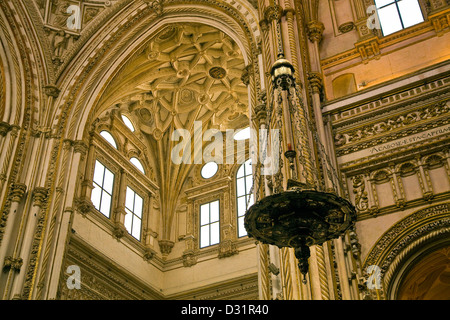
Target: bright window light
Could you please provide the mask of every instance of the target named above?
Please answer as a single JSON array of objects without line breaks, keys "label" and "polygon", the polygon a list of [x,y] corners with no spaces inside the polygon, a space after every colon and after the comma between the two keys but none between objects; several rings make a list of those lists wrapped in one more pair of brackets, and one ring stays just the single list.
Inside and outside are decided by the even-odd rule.
[{"label": "bright window light", "polygon": [[220,226],[219,222],[220,218],[219,200],[216,200],[211,202],[204,204],[200,206],[200,248],[202,248],[216,244],[220,243]]},{"label": "bright window light", "polygon": [[234,135],[234,139],[237,140],[245,140],[250,138],[250,127],[246,127],[246,128],[240,130]]},{"label": "bright window light", "polygon": [[247,210],[254,202],[253,194],[251,192],[251,188],[253,184],[252,167],[251,162],[251,158],[244,163],[240,167],[237,172],[236,177],[236,185],[237,207],[238,231],[238,237],[242,237],[247,235],[247,232],[244,226],[244,217]]},{"label": "bright window light", "polygon": [[130,119],[124,115],[121,116],[124,123],[133,133],[135,130],[135,129]]},{"label": "bright window light", "polygon": [[202,167],[201,171],[201,175],[204,179],[208,179],[212,177],[216,174],[218,170],[218,166],[217,163],[213,162],[208,162]]},{"label": "bright window light", "polygon": [[115,140],[111,134],[107,131],[101,131],[100,134],[104,139],[105,137],[105,140],[109,142],[113,147],[117,149],[117,145]]},{"label": "bright window light", "polygon": [[91,194],[91,200],[96,209],[109,218],[110,216],[112,196],[114,181],[114,174],[109,170],[100,162],[96,160],[95,164],[93,180],[93,185],[94,187]]},{"label": "bright window light", "polygon": [[125,206],[126,214],[125,218],[124,225],[127,230],[132,236],[138,240],[140,240],[141,234],[142,217],[143,207],[143,198],[139,196],[136,192],[129,187],[127,187],[126,192],[126,199]]},{"label": "bright window light", "polygon": [[145,174],[145,171],[143,166],[141,162],[136,158],[134,157],[130,159],[130,162],[143,173]]},{"label": "bright window light", "polygon": [[418,0],[375,0],[377,11],[383,34],[385,36],[414,25],[423,22],[424,20]]}]

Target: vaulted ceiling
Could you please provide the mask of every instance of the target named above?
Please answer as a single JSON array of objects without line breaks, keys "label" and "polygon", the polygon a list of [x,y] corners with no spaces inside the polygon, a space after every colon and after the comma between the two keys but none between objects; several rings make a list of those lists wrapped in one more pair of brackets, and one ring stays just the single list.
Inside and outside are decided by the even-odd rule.
[{"label": "vaulted ceiling", "polygon": [[201,121],[203,131],[213,128],[223,131],[227,129],[240,129],[249,125],[248,112],[248,89],[241,79],[245,65],[244,59],[239,47],[229,36],[214,27],[195,23],[170,24],[162,28],[144,45],[128,58],[110,82],[99,100],[99,105],[103,108],[117,108],[131,117],[141,135],[145,138],[150,147],[147,156],[153,167],[160,190],[160,199],[163,222],[163,230],[162,239],[169,239],[178,199],[193,168],[199,164],[189,163],[175,164],[171,160],[171,151],[177,143],[171,140],[172,132],[177,129],[184,129],[193,132],[195,121]]},{"label": "vaulted ceiling", "polygon": [[153,136],[157,139],[172,126],[175,128],[192,129],[194,121],[202,121],[203,128],[212,127],[222,130],[229,128],[238,129],[248,124],[248,98],[247,87],[243,84],[241,77],[245,64],[239,48],[233,40],[221,31],[212,27],[200,24],[170,24],[157,33],[142,49],[129,59],[111,83],[102,98],[101,105],[113,105],[117,104],[133,113],[142,131]]}]

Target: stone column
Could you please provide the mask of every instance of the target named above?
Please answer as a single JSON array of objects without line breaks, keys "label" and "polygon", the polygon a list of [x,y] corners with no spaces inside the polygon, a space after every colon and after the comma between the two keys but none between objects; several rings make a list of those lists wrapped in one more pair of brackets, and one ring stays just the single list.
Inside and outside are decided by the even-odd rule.
[{"label": "stone column", "polygon": [[15,183],[11,185],[10,192],[8,197],[11,203],[8,213],[3,215],[2,220],[6,226],[2,227],[0,251],[0,266],[4,266],[4,260],[11,243],[13,231],[16,223],[17,216],[21,214],[17,212],[19,205],[23,198],[26,192],[27,186],[22,183]]},{"label": "stone column", "polygon": [[32,206],[29,211],[24,233],[21,236],[21,245],[18,251],[20,256],[25,263],[24,267],[20,271],[14,279],[14,281],[10,296],[14,299],[22,299],[22,292],[27,269],[29,264],[29,258],[31,254],[31,251],[37,224],[41,214],[44,214],[45,208],[47,204],[49,189],[45,187],[35,187],[32,192]]}]

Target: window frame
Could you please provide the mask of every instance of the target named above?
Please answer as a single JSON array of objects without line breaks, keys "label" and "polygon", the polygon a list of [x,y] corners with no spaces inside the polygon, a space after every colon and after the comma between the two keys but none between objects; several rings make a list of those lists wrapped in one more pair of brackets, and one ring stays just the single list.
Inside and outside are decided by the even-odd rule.
[{"label": "window frame", "polygon": [[[253,178],[253,168],[251,162],[251,157],[238,166],[235,175],[235,185],[236,191],[235,189],[236,211],[236,231],[238,239],[248,236],[246,229],[244,234],[240,235],[240,225],[239,221],[244,218],[250,202],[254,203],[254,196],[252,192],[247,193],[247,177],[252,177],[252,185],[249,190],[250,192],[254,183]],[[238,186],[239,180],[243,180],[244,186],[244,191],[245,191],[244,195],[239,195],[238,191],[239,187]],[[244,198],[245,211],[242,213],[239,212],[239,198]],[[246,174],[246,165],[248,161],[252,169],[250,174]],[[240,177],[237,176],[241,168],[243,168],[244,174]]]},{"label": "window frame", "polygon": [[[205,202],[199,204],[198,209],[198,226],[199,224],[198,243],[199,249],[203,249],[211,247],[220,244],[221,240],[221,221],[220,217],[221,213],[220,204],[220,198],[216,198],[212,200]],[[211,242],[211,225],[216,223],[218,224],[218,241],[214,243]],[[218,219],[211,222],[211,204],[217,202],[217,208],[218,212],[217,213]],[[205,224],[202,224],[202,207],[208,204],[208,216],[209,214],[208,220],[209,222]],[[206,227],[204,226],[208,226],[208,244],[203,246],[202,245],[202,227]]]},{"label": "window frame", "polygon": [[[115,186],[116,174],[98,158],[95,158],[93,171],[92,174],[92,179],[93,187],[91,193],[90,199],[94,206],[97,211],[110,220],[112,215],[113,210],[114,190]],[[109,211],[107,216],[101,209],[103,193],[105,192],[110,196]],[[105,173],[106,169],[112,174],[113,178],[111,189],[111,193],[104,189]],[[102,181],[101,187],[95,180],[96,170],[97,166],[97,162],[103,166]],[[96,189],[95,184],[100,188],[100,195],[98,209],[93,200],[93,191]]]},{"label": "window frame", "polygon": [[[143,240],[142,239],[142,231],[144,219],[143,220],[145,205],[145,199],[131,186],[127,182],[127,185],[124,191],[125,193],[125,199],[124,208],[126,213],[125,218],[124,225],[128,233],[134,238],[139,241]],[[133,229],[135,218],[139,220],[140,220],[139,235],[139,237],[136,237],[133,233]],[[136,196],[140,198],[142,202],[141,206],[141,210],[140,217],[135,213]],[[132,191],[133,193],[133,209],[127,207],[128,189]],[[126,220],[128,215],[131,215],[131,222],[130,231],[127,227],[126,224]]]},{"label": "window frame", "polygon": [[[393,0],[392,1],[379,7],[378,6],[375,0],[374,1],[377,17],[380,24],[380,30],[382,35],[384,36],[388,36],[392,34],[406,29],[421,23],[425,21],[426,17],[420,0],[416,0],[419,7],[422,18],[422,21],[416,23],[412,25],[405,27],[404,21],[404,17],[402,17],[402,14],[398,4],[401,1],[406,1],[404,0]],[[400,21],[401,29],[391,32],[387,34],[383,31],[383,26],[381,22],[379,11],[380,9],[384,9],[390,6],[394,6],[399,20]]]}]

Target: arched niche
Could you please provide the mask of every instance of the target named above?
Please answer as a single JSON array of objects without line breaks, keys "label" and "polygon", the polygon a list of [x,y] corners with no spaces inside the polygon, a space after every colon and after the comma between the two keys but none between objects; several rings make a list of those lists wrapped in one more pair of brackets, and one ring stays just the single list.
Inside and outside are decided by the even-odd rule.
[{"label": "arched niche", "polygon": [[450,300],[450,244],[439,246],[440,247],[433,246],[431,250],[424,251],[408,264],[408,269],[403,273],[394,297],[398,300]]},{"label": "arched niche", "polygon": [[348,95],[357,91],[357,89],[354,74],[352,73],[347,73],[339,76],[332,80],[332,85],[334,98],[339,98]]},{"label": "arched niche", "polygon": [[[414,288],[413,281],[432,281],[441,275],[437,274],[427,280],[408,276],[413,269],[422,262],[427,263],[426,257],[436,251],[450,246],[450,202],[430,206],[412,213],[399,221],[389,228],[378,240],[372,247],[364,261],[363,270],[367,270],[368,267],[374,265],[380,267],[380,274],[382,294],[385,299],[394,300],[406,296],[408,291],[404,288]],[[417,298],[420,295],[415,290]],[[409,295],[412,296],[411,290]]]}]

